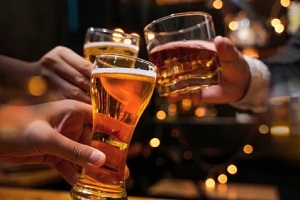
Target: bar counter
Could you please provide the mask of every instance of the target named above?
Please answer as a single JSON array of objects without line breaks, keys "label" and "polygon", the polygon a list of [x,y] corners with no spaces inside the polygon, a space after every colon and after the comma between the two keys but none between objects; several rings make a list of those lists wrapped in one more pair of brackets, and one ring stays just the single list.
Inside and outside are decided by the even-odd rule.
[{"label": "bar counter", "polygon": [[[23,188],[11,187],[0,187],[0,199],[3,200],[71,200],[71,198],[69,192],[65,191],[46,190],[36,189]],[[129,197],[128,200],[159,200],[154,198],[134,197]]]}]

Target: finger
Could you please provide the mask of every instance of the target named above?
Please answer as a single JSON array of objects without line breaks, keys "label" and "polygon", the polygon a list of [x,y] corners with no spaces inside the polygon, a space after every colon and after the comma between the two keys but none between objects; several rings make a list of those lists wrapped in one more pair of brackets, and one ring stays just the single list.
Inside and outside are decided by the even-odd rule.
[{"label": "finger", "polygon": [[218,35],[215,39],[216,50],[217,50],[219,57],[221,63],[224,64],[229,63],[236,62],[237,58],[238,55],[239,57],[239,53],[228,38],[223,37],[219,36]]},{"label": "finger", "polygon": [[81,134],[81,137],[79,139],[80,143],[90,145],[92,138],[92,125],[87,122],[84,126],[83,134]]},{"label": "finger", "polygon": [[130,171],[127,165],[126,164],[125,169],[124,177],[125,179],[129,178],[130,174]]},{"label": "finger", "polygon": [[248,65],[243,57],[243,56],[240,51],[238,51],[228,38],[219,36],[218,35],[215,39],[215,43],[221,64],[222,76],[222,81],[223,83],[228,82],[234,82],[242,78],[244,74],[248,74],[249,72]]},{"label": "finger", "polygon": [[89,76],[90,78],[90,74],[87,76],[83,74],[74,66],[68,63],[63,59],[63,62],[57,63],[55,64],[60,66],[55,67],[55,73],[61,77],[67,80],[71,83],[86,91],[89,91],[89,87],[90,81]]},{"label": "finger", "polygon": [[[41,60],[42,65],[45,66],[42,72],[46,74],[50,71],[55,71],[54,75],[58,75],[81,88],[85,90],[89,90],[89,79],[91,72],[92,64],[68,48],[59,46],[55,48],[43,57]],[[86,64],[80,64],[84,62]]]},{"label": "finger", "polygon": [[[92,108],[91,104],[89,103],[85,103],[72,100],[65,100],[67,103],[68,104],[73,107],[74,110],[75,108],[75,111],[83,113],[85,117],[85,122],[90,125],[92,124],[93,123]],[[87,129],[87,131],[91,131],[91,129]],[[65,105],[64,108],[62,109],[65,109]],[[88,127],[91,128],[90,126]]]},{"label": "finger", "polygon": [[56,132],[49,143],[50,144],[43,145],[46,147],[42,147],[44,152],[61,157],[71,162],[83,167],[88,166],[98,166],[96,167],[102,166],[105,162],[106,158],[105,154],[98,150],[88,145],[81,144],[70,139]]},{"label": "finger", "polygon": [[[223,90],[221,86],[219,85],[214,85],[207,88],[204,88],[200,91],[202,92],[198,94],[200,99],[201,103],[213,103],[218,104],[227,102],[226,101],[226,99],[224,97]],[[192,98],[197,98],[196,96]]]},{"label": "finger", "polygon": [[73,51],[71,49],[65,48],[63,51],[65,52],[61,54],[62,59],[67,63],[72,66],[76,69],[81,73],[88,77],[90,77],[93,66],[93,64],[77,54]]},{"label": "finger", "polygon": [[[39,108],[38,106],[39,110],[45,109],[47,110],[43,112],[47,112],[47,116],[43,115],[44,116],[40,116],[46,120],[44,121],[51,122],[52,126],[58,126],[58,124],[66,126],[66,123],[62,123],[63,117],[66,116],[73,119],[70,119],[66,121],[70,122],[69,126],[74,125],[74,120],[78,121],[77,125],[83,126],[83,122],[86,122],[88,124],[92,124],[93,121],[92,116],[92,108],[91,104],[78,101],[70,99],[66,99],[64,100],[57,101],[46,103],[40,106]],[[69,114],[74,114],[73,117]],[[74,119],[74,117],[76,117],[76,119]]]},{"label": "finger", "polygon": [[50,75],[52,80],[50,81],[52,82],[59,88],[61,93],[63,93],[63,95],[64,97],[73,99],[87,103],[90,103],[91,101],[89,93],[89,89],[87,89],[83,90],[83,89],[72,84],[61,77],[59,76],[54,75],[54,72],[49,72]]}]

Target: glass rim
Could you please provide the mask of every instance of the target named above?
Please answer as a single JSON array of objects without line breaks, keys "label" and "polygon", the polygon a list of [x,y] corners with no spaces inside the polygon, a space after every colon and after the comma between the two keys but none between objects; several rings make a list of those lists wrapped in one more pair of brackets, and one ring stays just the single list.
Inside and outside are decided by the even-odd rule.
[{"label": "glass rim", "polygon": [[144,27],[144,33],[146,33],[150,32],[155,35],[169,35],[181,33],[185,33],[196,29],[200,27],[204,24],[207,23],[206,20],[199,23],[195,23],[194,25],[190,26],[189,27],[174,31],[153,31],[149,29],[153,26],[153,25],[169,19],[178,17],[187,16],[203,16],[207,18],[210,22],[212,19],[212,15],[206,12],[200,11],[191,11],[189,12],[185,12],[173,13],[160,18],[156,19],[149,23]]},{"label": "glass rim", "polygon": [[95,32],[104,33],[104,34],[107,33],[111,34],[116,33],[122,35],[122,36],[127,38],[132,37],[138,39],[140,39],[140,36],[138,35],[128,33],[116,30],[106,28],[96,27],[88,27],[86,31],[88,34],[88,32],[93,33],[93,32],[97,33]]},{"label": "glass rim", "polygon": [[102,58],[107,57],[117,57],[130,60],[138,61],[140,63],[148,65],[150,70],[156,72],[157,70],[157,66],[153,63],[147,60],[137,57],[126,55],[114,53],[101,53],[97,55],[96,54],[95,60],[95,64],[100,57]]}]

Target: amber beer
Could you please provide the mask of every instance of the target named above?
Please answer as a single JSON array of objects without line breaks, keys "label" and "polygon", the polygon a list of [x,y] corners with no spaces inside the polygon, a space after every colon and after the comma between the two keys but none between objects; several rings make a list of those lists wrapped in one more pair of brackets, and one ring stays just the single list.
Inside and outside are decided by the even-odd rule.
[{"label": "amber beer", "polygon": [[132,56],[137,57],[138,55],[139,50],[139,46],[133,45],[134,44],[129,44],[118,42],[113,42],[106,41],[102,42],[93,42],[84,44],[83,52],[84,58],[92,62],[94,62],[96,55],[103,53],[114,53]]},{"label": "amber beer", "polygon": [[104,28],[94,27],[89,27],[86,31],[85,39],[83,47],[83,53],[85,58],[93,63],[96,55],[103,53],[113,53],[131,56],[136,57],[138,56],[140,38],[138,34],[132,33],[131,34],[123,32],[122,30],[112,30]]},{"label": "amber beer", "polygon": [[[98,149],[106,154],[106,160],[105,165],[99,168],[91,167],[85,167],[77,183],[71,192],[71,196],[75,199],[92,199],[115,200],[125,200],[127,197],[124,176],[124,171],[126,163],[128,148],[132,135],[140,117],[148,104],[152,95],[155,86],[156,78],[156,73],[153,67],[149,70],[134,68],[129,68],[114,67],[110,68],[97,68],[92,71],[91,78],[91,93],[93,112],[93,134],[91,146]],[[113,63],[122,63],[122,66],[130,67],[133,63],[119,59]],[[109,61],[107,66],[112,65],[113,61]],[[135,60],[135,66],[137,66],[139,61]]]},{"label": "amber beer", "polygon": [[156,65],[158,69],[158,78],[157,76],[158,89],[160,93],[172,93],[172,91],[181,92],[197,89],[220,83],[220,64],[218,56],[214,46],[212,42],[197,40],[190,40],[188,41],[181,41],[171,42],[161,45],[155,47],[150,51],[149,56],[150,61]]}]

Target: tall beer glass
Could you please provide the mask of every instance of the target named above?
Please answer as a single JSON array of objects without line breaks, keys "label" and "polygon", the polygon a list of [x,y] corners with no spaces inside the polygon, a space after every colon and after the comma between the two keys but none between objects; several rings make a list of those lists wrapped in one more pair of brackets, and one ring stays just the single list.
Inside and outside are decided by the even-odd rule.
[{"label": "tall beer glass", "polygon": [[148,61],[133,57],[115,54],[101,54],[96,57],[95,63],[95,67],[92,71],[91,80],[91,95],[93,111],[93,133],[91,145],[100,150],[106,154],[106,160],[105,165],[99,168],[91,167],[85,167],[78,181],[71,191],[72,198],[81,200],[90,199],[113,200],[126,200],[127,198],[124,176],[124,171],[126,163],[128,147],[130,143],[134,130],[139,119],[150,100],[155,87],[156,77],[156,67]]},{"label": "tall beer glass", "polygon": [[168,96],[172,94],[188,92],[220,83],[220,65],[214,44],[212,41],[215,36],[215,31],[212,16],[207,13],[201,12],[183,12],[169,15],[153,21],[144,27],[144,34],[147,45],[147,49],[150,61],[156,65],[158,69],[157,86],[158,92],[160,96]]},{"label": "tall beer glass", "polygon": [[83,54],[86,59],[92,62],[95,60],[95,56],[101,53],[111,53],[122,54],[137,57],[139,52],[139,47],[140,39],[139,35],[135,34],[129,34],[119,31],[102,28],[91,27],[87,29],[83,49]]}]

